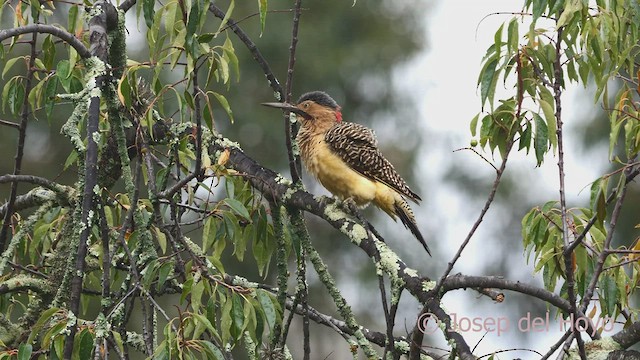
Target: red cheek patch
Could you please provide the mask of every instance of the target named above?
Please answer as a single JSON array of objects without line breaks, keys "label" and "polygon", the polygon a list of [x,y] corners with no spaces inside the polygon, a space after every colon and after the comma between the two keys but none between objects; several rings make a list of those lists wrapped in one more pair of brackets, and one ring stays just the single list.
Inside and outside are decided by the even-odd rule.
[{"label": "red cheek patch", "polygon": [[341,122],[342,120],[342,115],[340,111],[336,111],[335,114],[336,116],[337,122]]}]

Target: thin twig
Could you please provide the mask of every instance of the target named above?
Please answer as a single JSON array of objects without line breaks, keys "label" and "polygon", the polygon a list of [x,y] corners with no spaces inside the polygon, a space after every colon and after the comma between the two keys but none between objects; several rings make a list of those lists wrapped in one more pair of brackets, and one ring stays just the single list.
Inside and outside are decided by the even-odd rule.
[{"label": "thin twig", "polygon": [[[255,44],[249,37],[237,24],[231,17],[227,21],[227,25],[245,45],[255,60],[263,71],[271,88],[272,88],[277,95],[276,100],[281,101],[284,99],[285,95],[281,85],[275,76],[268,63]],[[227,14],[213,3],[209,6],[209,10],[219,19],[224,19]]]},{"label": "thin twig", "polygon": [[0,125],[3,125],[11,127],[18,129],[22,128],[20,124],[0,119]]},{"label": "thin twig", "polygon": [[[569,235],[565,189],[564,147],[561,97],[563,84],[563,69],[560,61],[561,53],[561,46],[564,27],[560,27],[557,31],[557,39],[555,45],[556,56],[553,65],[554,72],[553,87],[555,106],[555,115],[557,126],[556,133],[557,137],[559,189],[562,230],[565,251],[571,246]],[[565,271],[568,300],[571,305],[571,314],[578,319],[578,311],[576,301],[575,277],[572,264],[573,252],[564,252],[564,259]],[[586,360],[586,354],[583,341],[580,333],[577,328],[574,331],[574,335],[577,342],[580,356],[582,360]],[[544,83],[544,76],[541,78]]]},{"label": "thin twig", "polygon": [[[432,293],[437,295],[441,288],[444,280],[446,279],[453,269],[455,264],[475,233],[479,226],[481,224],[493,201],[497,192],[503,174],[507,163],[508,155],[503,159],[499,169],[497,170],[495,179],[492,188],[486,201],[477,219],[471,229],[453,257],[448,264],[447,268],[438,280],[437,284]],[[506,154],[510,152],[513,142],[510,141],[507,145]]]},{"label": "thin twig", "polygon": [[605,239],[603,249],[599,256],[590,282],[584,295],[580,308],[584,313],[593,296],[600,276],[604,269],[605,260],[610,253],[608,251],[611,245],[617,222],[619,218],[624,201],[627,189],[627,181],[623,185],[613,210],[610,221],[610,228]]},{"label": "thin twig", "polygon": [[[37,40],[38,32],[33,32],[31,42],[30,40],[31,50],[25,82],[24,98],[21,107],[21,120],[18,128],[19,132],[18,142],[14,160],[14,166],[13,175],[19,175],[22,170],[22,162],[25,144],[27,127],[30,113],[29,96],[32,88],[36,57],[37,59]],[[13,213],[13,208],[17,197],[18,187],[18,183],[14,181],[11,185],[10,196],[7,204],[7,208],[0,232],[0,252],[4,251],[6,241]]]},{"label": "thin twig", "polygon": [[[286,81],[284,102],[288,103],[291,101],[295,60],[296,60],[295,56],[298,39],[298,30],[301,13],[301,0],[295,0],[292,29],[291,44],[289,48],[289,56]],[[292,180],[295,183],[300,182],[301,165],[299,156],[296,156],[293,150],[293,138],[297,132],[297,123],[293,123],[289,120],[290,116],[290,112],[285,112],[284,118],[285,134],[285,141],[289,160],[289,164]]]}]

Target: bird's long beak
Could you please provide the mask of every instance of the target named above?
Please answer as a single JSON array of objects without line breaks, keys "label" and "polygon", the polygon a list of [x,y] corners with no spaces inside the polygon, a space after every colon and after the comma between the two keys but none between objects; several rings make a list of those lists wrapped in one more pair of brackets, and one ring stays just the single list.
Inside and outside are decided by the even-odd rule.
[{"label": "bird's long beak", "polygon": [[282,103],[270,102],[260,104],[266,106],[270,107],[282,109],[282,110],[292,112],[305,118],[306,119],[311,119],[312,117],[311,115],[293,105],[287,103]]}]

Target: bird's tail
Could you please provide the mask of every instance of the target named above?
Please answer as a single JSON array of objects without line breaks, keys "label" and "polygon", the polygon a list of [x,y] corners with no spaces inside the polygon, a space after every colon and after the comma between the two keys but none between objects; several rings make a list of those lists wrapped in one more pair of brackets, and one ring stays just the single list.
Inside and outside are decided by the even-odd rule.
[{"label": "bird's tail", "polygon": [[407,201],[402,198],[398,198],[395,202],[394,207],[395,213],[400,219],[405,226],[405,227],[409,229],[422,245],[429,255],[432,256],[429,248],[417,225],[415,217],[413,212]]}]

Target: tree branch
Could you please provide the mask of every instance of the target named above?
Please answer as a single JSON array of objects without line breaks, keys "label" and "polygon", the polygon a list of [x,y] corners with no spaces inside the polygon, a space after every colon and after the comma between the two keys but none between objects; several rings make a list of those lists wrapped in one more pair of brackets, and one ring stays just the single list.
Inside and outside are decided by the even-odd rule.
[{"label": "tree branch", "polygon": [[0,30],[0,42],[12,37],[28,33],[46,33],[51,34],[59,38],[74,48],[82,58],[86,59],[92,56],[91,52],[86,48],[82,42],[73,35],[60,28],[51,25],[39,24],[33,24],[10,29]]},{"label": "tree branch", "polygon": [[[93,212],[95,193],[98,181],[97,171],[98,147],[95,136],[99,130],[99,125],[101,94],[101,90],[107,74],[96,72],[95,77],[94,88],[89,90],[90,98],[87,123],[87,144],[84,163],[84,188],[82,201],[81,222],[77,226],[81,229],[74,272],[71,279],[70,299],[69,310],[77,318],[80,313],[80,303],[86,256],[88,247],[88,240],[93,223],[97,220],[96,216]],[[115,20],[108,18],[108,14],[112,14],[116,11],[110,3],[103,1],[93,6],[99,10],[97,15],[92,17],[89,21],[90,32],[89,37],[91,45],[91,55],[97,57],[97,63],[92,66],[106,67],[108,51],[107,29],[108,23]],[[64,360],[71,360],[74,344],[74,338],[78,327],[74,324],[69,330],[65,343],[63,356]]]}]

